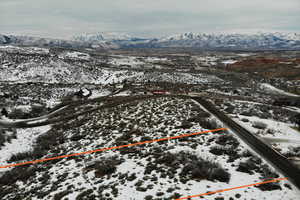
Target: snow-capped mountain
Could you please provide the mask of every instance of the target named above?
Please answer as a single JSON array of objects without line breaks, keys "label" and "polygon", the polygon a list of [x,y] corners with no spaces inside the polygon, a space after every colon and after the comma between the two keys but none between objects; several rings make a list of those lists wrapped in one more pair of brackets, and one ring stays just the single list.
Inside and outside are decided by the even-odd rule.
[{"label": "snow-capped mountain", "polygon": [[74,36],[72,39],[75,41],[89,43],[96,44],[100,43],[107,42],[116,46],[123,48],[138,47],[142,47],[148,44],[151,39],[142,38],[140,37],[132,36],[126,33],[112,32],[99,32],[101,33],[89,34],[83,34],[78,36]]},{"label": "snow-capped mountain", "polygon": [[90,34],[92,33],[83,34],[78,36],[74,36],[73,39],[74,41],[89,42],[93,42],[110,41],[110,42],[117,41],[129,41],[144,40],[143,38],[135,37],[132,36],[126,33],[112,32],[99,32],[101,33]]},{"label": "snow-capped mountain", "polygon": [[123,48],[136,47],[144,47],[149,48],[154,47],[158,48],[171,47],[189,47],[194,48],[217,49],[300,49],[300,34],[296,33],[282,33],[278,32],[274,33],[267,33],[245,34],[217,34],[195,33],[187,33],[179,34],[161,38],[147,38],[149,39],[135,37],[124,33],[114,33],[101,32],[103,33],[91,34],[86,34],[72,38],[76,41],[92,43],[96,43],[105,41],[113,43]]},{"label": "snow-capped mountain", "polygon": [[231,50],[300,50],[300,33],[280,33],[282,32],[268,33],[242,34],[235,33],[231,34],[225,33],[216,34],[198,33],[185,33],[159,38],[143,38],[131,36],[129,34],[112,32],[100,32],[102,33],[90,34],[86,34],[75,36],[70,40],[65,40],[42,38],[26,36],[22,36],[0,35],[0,44],[11,44],[23,46],[53,46],[77,48],[83,47],[86,48],[100,48],[104,49],[115,48],[156,48],[175,47],[209,49],[222,50],[226,49]]},{"label": "snow-capped mountain", "polygon": [[268,33],[246,34],[216,34],[194,33],[183,33],[185,34],[180,34],[166,37],[156,40],[151,41],[151,47],[187,47],[200,48],[217,49],[221,48],[228,49],[300,49],[300,34],[295,33],[291,34],[279,33]]}]

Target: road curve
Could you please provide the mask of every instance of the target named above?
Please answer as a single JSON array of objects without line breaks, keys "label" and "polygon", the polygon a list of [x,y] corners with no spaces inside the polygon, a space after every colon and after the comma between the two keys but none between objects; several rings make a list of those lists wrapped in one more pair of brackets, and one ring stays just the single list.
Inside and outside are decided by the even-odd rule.
[{"label": "road curve", "polygon": [[298,168],[287,159],[261,140],[246,129],[234,121],[230,118],[223,112],[219,110],[210,102],[200,97],[191,97],[195,100],[201,104],[205,108],[214,115],[225,124],[233,131],[246,143],[255,151],[264,158],[270,163],[286,177],[292,183],[300,190],[300,169]]}]

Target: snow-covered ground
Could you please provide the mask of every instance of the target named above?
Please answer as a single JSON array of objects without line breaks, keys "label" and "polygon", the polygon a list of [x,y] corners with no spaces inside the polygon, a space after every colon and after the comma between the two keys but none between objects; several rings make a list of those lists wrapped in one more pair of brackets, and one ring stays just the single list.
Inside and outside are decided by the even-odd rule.
[{"label": "snow-covered ground", "polygon": [[1,51],[8,52],[12,52],[10,53],[17,52],[31,54],[49,54],[49,49],[45,48],[33,47],[20,47],[8,45],[3,45],[5,46],[0,45],[0,53]]},{"label": "snow-covered ground", "polygon": [[74,66],[62,61],[53,61],[42,65],[34,62],[23,63],[15,67],[2,67],[2,73],[0,73],[0,81],[12,81],[20,83],[25,82],[35,81],[47,83],[86,83],[103,84],[118,83],[125,80],[143,82],[151,81],[179,83],[195,84],[199,83],[220,82],[222,80],[213,75],[207,75],[196,73],[166,72],[160,72],[152,71],[148,72],[144,71],[137,71],[122,69],[107,69],[101,68],[90,71],[82,67]]},{"label": "snow-covered ground", "polygon": [[[260,136],[263,140],[277,148],[283,153],[285,153],[289,151],[291,147],[298,147],[300,142],[300,132],[296,130],[292,127],[296,126],[293,124],[281,122],[270,119],[264,119],[254,116],[248,117],[250,116],[236,115],[239,118],[233,118],[234,120],[250,131],[254,133],[259,133],[258,136]],[[259,129],[252,126],[257,122],[260,122],[267,125],[266,129]],[[250,121],[246,122],[242,119],[246,119]]]},{"label": "snow-covered ground", "polygon": [[90,55],[86,53],[78,52],[66,52],[61,54],[60,53],[59,58],[63,59],[68,58],[73,59],[88,60],[90,59]]},{"label": "snow-covered ground", "polygon": [[[19,153],[27,152],[32,150],[36,139],[40,135],[45,133],[51,129],[51,127],[47,125],[48,126],[44,126],[35,128],[21,129],[17,129],[16,139],[12,139],[8,144],[8,142],[4,143],[4,146],[0,147],[0,160],[1,166],[3,166],[7,164],[7,160],[13,155]],[[4,172],[10,169],[6,168],[0,168],[0,173]]]},{"label": "snow-covered ground", "polygon": [[231,59],[229,60],[225,60],[221,62],[226,65],[233,64],[237,62],[237,60],[233,60]]},{"label": "snow-covered ground", "polygon": [[[63,159],[53,163],[44,163],[36,166],[40,169],[26,184],[19,181],[15,189],[34,198],[36,196],[30,192],[40,187],[40,192],[46,195],[41,199],[48,199],[63,193],[65,198],[74,199],[85,192],[87,196],[102,199],[110,197],[117,200],[130,199],[144,199],[148,196],[155,198],[169,198],[176,193],[182,197],[254,183],[262,181],[262,174],[256,172],[252,174],[236,171],[240,162],[247,161],[249,157],[239,157],[230,162],[228,155],[216,155],[210,152],[211,148],[219,145],[215,142],[223,135],[234,135],[230,132],[227,133],[210,133],[184,139],[172,140],[161,143],[156,143],[87,155],[69,159]],[[202,112],[198,104],[192,101],[165,97],[132,104],[119,106],[111,109],[97,111],[86,116],[87,122],[79,124],[75,121],[66,127],[57,126],[54,131],[63,134],[65,141],[54,148],[63,150],[63,154],[68,154],[148,140],[207,130],[196,121],[192,121],[189,127],[181,127],[185,123]],[[282,190],[262,191],[258,188],[254,187],[230,191],[209,196],[205,196],[205,199],[214,200],[219,197],[226,199],[239,197],[243,199],[268,199],[279,200],[283,198],[289,200],[296,200],[298,195],[283,185],[288,182],[283,181],[279,184]],[[180,158],[186,159],[192,155],[196,159],[202,159],[215,163],[230,174],[230,180],[226,182],[216,180],[198,179],[186,177],[181,172],[188,169],[187,164],[195,161],[181,162],[175,160]],[[117,163],[113,172],[105,175],[101,174],[104,167],[96,167],[91,164],[97,162],[103,163],[110,160]],[[246,151],[246,146],[241,142],[235,147],[235,152],[241,154]],[[175,155],[174,160],[178,163],[168,164],[168,157],[162,159],[167,155]],[[58,155],[53,148],[45,157]],[[12,192],[6,196],[6,200],[13,198],[17,193]],[[80,140],[70,140],[77,135],[81,136]],[[41,181],[46,175],[48,180]],[[227,143],[224,147],[231,147]],[[43,165],[49,166],[45,169]],[[267,164],[262,161],[262,165]]]},{"label": "snow-covered ground", "polygon": [[293,96],[298,97],[298,95],[287,92],[286,92],[275,87],[271,85],[266,83],[262,83],[261,85],[260,83],[260,89],[264,90],[266,92],[276,94],[284,95],[289,96]]}]

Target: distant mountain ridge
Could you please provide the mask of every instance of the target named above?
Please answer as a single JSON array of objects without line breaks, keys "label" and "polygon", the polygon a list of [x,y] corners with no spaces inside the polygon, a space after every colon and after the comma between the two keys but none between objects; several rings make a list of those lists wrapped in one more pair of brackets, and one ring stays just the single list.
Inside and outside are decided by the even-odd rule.
[{"label": "distant mountain ridge", "polygon": [[147,40],[147,39],[139,37],[135,37],[130,35],[126,33],[112,32],[101,32],[97,33],[88,33],[77,36],[72,37],[72,40],[76,41],[89,42],[94,42],[107,41],[111,42],[118,41],[132,41],[143,40]]},{"label": "distant mountain ridge", "polygon": [[152,42],[152,47],[190,47],[194,48],[215,49],[300,49],[300,34],[267,33],[247,34],[216,34],[194,33],[183,33],[185,34],[180,34],[162,38]]},{"label": "distant mountain ridge", "polygon": [[77,47],[100,48],[106,49],[115,48],[184,48],[216,49],[245,50],[300,50],[300,33],[283,33],[279,32],[273,33],[239,34],[238,33],[218,34],[196,33],[185,33],[159,38],[145,38],[132,36],[126,33],[110,32],[100,32],[93,34],[84,34],[72,37],[72,40],[62,40],[41,38],[25,36],[0,35],[0,44],[30,45],[45,46]]},{"label": "distant mountain ridge", "polygon": [[50,38],[46,38],[27,36],[22,36],[6,35],[0,34],[0,45],[9,45],[24,46],[28,46],[49,47],[55,47],[76,48],[85,48],[104,49],[115,48],[117,47],[113,44],[105,41],[94,43],[90,42],[86,42],[71,40],[54,39]]}]

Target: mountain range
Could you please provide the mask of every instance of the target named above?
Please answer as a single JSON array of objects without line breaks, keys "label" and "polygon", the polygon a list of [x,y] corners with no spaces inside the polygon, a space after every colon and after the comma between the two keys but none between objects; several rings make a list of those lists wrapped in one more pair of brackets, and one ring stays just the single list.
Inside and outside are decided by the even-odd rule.
[{"label": "mountain range", "polygon": [[55,46],[62,47],[78,48],[82,47],[89,48],[98,48],[102,49],[119,48],[190,48],[209,49],[216,50],[220,49],[237,50],[300,50],[300,33],[283,33],[279,32],[273,33],[259,33],[251,34],[223,33],[216,34],[196,33],[186,33],[158,38],[145,38],[132,36],[124,33],[108,32],[99,32],[101,33],[89,34],[84,34],[76,36],[72,36],[70,40],[66,40],[34,37],[26,36],[0,35],[0,44],[7,44],[25,46],[47,46],[51,47]]}]

